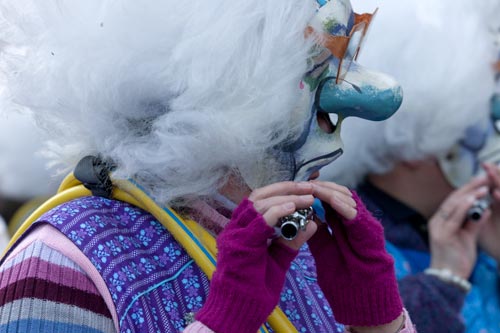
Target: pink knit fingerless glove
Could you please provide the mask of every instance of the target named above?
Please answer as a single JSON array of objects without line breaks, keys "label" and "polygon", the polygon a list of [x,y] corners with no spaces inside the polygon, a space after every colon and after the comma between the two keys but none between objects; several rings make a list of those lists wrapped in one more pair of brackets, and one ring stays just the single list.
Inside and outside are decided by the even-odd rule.
[{"label": "pink knit fingerless glove", "polygon": [[336,319],[343,324],[355,326],[376,326],[388,323],[396,319],[403,311],[402,303],[399,293],[394,270],[394,259],[386,252],[383,228],[380,223],[371,214],[354,191],[353,198],[357,204],[357,216],[352,220],[343,219],[325,203],[323,203],[326,213],[326,220],[332,231],[331,235],[326,225],[321,226],[309,242],[310,249],[316,261],[318,278],[318,282],[331,306]]},{"label": "pink knit fingerless glove", "polygon": [[284,284],[285,275],[298,252],[284,245],[274,242],[268,245],[268,240],[274,236],[274,229],[268,226],[261,215],[255,211],[252,201],[245,199],[233,213],[232,219],[217,239],[218,254],[217,259],[217,267],[211,282],[209,295],[203,307],[195,318],[217,333],[256,333],[277,304]]}]

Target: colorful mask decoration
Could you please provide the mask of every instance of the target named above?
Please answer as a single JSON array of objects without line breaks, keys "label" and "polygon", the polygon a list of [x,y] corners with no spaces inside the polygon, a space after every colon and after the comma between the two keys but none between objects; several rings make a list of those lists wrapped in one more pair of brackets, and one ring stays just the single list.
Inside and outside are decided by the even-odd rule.
[{"label": "colorful mask decoration", "polygon": [[311,114],[300,137],[294,142],[286,145],[283,150],[291,155],[294,170],[292,180],[307,180],[314,173],[340,156],[344,150],[340,134],[341,124],[344,119],[350,116],[377,121],[385,120],[394,114],[402,102],[402,90],[399,84],[389,76],[367,69],[355,63],[374,14],[355,14],[348,0],[340,0],[324,1],[318,0],[319,8],[316,16],[306,33],[316,35],[320,43],[313,51],[311,70],[304,77],[300,85],[303,94],[304,107],[310,108]]},{"label": "colorful mask decoration", "polygon": [[[500,93],[497,92],[492,96],[490,104],[490,122],[486,125],[477,125],[469,127],[466,131],[465,136],[447,155],[440,158],[439,161],[441,168],[450,184],[457,188],[462,186],[470,180],[473,176],[482,172],[481,163],[492,163],[500,166]],[[500,59],[494,66],[496,80],[498,85],[500,85]]]}]

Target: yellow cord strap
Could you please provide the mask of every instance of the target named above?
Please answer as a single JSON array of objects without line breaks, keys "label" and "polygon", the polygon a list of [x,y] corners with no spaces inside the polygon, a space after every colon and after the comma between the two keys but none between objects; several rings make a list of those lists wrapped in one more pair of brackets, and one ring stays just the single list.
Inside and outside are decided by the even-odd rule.
[{"label": "yellow cord strap", "polygon": [[[158,205],[143,191],[130,181],[124,180],[113,180],[113,199],[127,202],[151,213],[169,232],[186,251],[210,280],[215,269],[216,243],[215,238],[198,224],[192,220],[182,218],[172,210],[168,208],[162,208]],[[10,241],[8,248],[12,246],[30,226],[30,225],[46,212],[65,202],[81,197],[92,195],[71,173],[62,182],[57,194],[48,200],[32,213],[19,229]],[[299,333],[279,307],[276,307],[272,313],[268,318],[268,322],[275,332],[280,333]],[[266,328],[262,326],[259,332],[268,332]]]}]

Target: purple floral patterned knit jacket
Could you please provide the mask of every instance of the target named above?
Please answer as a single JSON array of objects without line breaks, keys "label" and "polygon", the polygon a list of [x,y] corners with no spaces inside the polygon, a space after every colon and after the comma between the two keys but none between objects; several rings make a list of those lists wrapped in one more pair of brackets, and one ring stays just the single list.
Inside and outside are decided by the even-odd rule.
[{"label": "purple floral patterned knit jacket", "polygon": [[[38,325],[55,325],[63,331],[82,332],[111,332],[107,329],[95,330],[79,330],[86,325],[92,328],[98,318],[113,316],[108,313],[92,313],[92,306],[82,306],[83,292],[90,293],[88,284],[97,284],[96,279],[102,279],[107,287],[115,312],[120,332],[180,332],[192,321],[193,314],[203,305],[209,289],[209,280],[184,250],[152,215],[138,208],[123,202],[97,197],[84,197],[61,205],[43,215],[34,226],[48,223],[68,237],[90,261],[101,277],[90,276],[81,272],[81,267],[73,267],[78,283],[73,282],[72,296],[57,303],[58,311],[64,312],[64,306],[80,309],[85,312],[88,322],[84,322],[78,327],[64,327],[71,323],[57,322],[57,318],[51,318],[50,324],[41,318],[35,318]],[[300,332],[343,332],[344,328],[335,321],[332,312],[317,283],[313,257],[305,245],[293,263],[288,273],[280,301],[281,308]],[[12,299],[4,296],[19,286],[4,274],[7,287],[0,291],[0,315],[4,311],[12,311]],[[15,325],[32,325],[36,321],[28,322],[36,315],[20,311],[19,320],[6,323],[3,327],[7,333]],[[31,284],[39,284],[48,279],[57,284],[57,278],[34,272],[30,278]],[[50,258],[59,258],[52,253],[49,258],[45,257],[49,270],[55,270],[64,260],[51,263]],[[30,298],[44,302],[48,296],[42,294],[37,296],[30,294]],[[18,260],[22,266],[23,261],[17,256],[1,266],[13,268],[10,262]],[[96,298],[94,304],[105,304],[94,289],[92,293]],[[16,295],[17,299],[23,299],[23,295]],[[79,282],[85,290],[79,290]]]}]

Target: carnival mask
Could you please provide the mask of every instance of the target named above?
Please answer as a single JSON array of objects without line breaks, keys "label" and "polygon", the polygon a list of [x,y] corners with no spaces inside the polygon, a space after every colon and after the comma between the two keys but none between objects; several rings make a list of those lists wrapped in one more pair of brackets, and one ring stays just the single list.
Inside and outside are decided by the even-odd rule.
[{"label": "carnival mask", "polygon": [[481,169],[481,161],[479,157],[486,149],[488,145],[492,143],[492,139],[496,136],[491,125],[485,126],[480,124],[468,127],[465,132],[464,138],[454,145],[451,150],[444,155],[438,158],[440,167],[449,183],[456,188],[460,187],[467,183],[474,175],[479,173]]},{"label": "carnival mask", "polygon": [[342,154],[343,145],[340,135],[341,124],[344,119],[351,116],[377,121],[385,120],[394,114],[402,102],[402,90],[399,84],[389,76],[364,68],[355,61],[359,53],[374,14],[357,14],[353,12],[349,0],[317,0],[319,6],[317,14],[308,29],[307,34],[315,34],[319,41],[313,52],[311,59],[311,69],[304,77],[300,85],[303,95],[304,107],[310,108],[310,116],[299,139],[283,148],[284,151],[292,155],[294,168],[292,180],[307,180],[311,175],[322,167],[330,163]]},{"label": "carnival mask", "polygon": [[[445,156],[439,158],[440,167],[451,185],[457,188],[462,186],[470,180],[474,176],[482,173],[481,163],[490,163],[500,166],[500,93],[497,93],[492,96],[490,103],[490,123],[486,126],[477,125],[467,128],[464,139],[454,146],[450,152]],[[498,62],[495,68],[497,72],[496,77],[497,83],[500,84],[500,80],[499,76],[500,70],[500,62]]]}]

